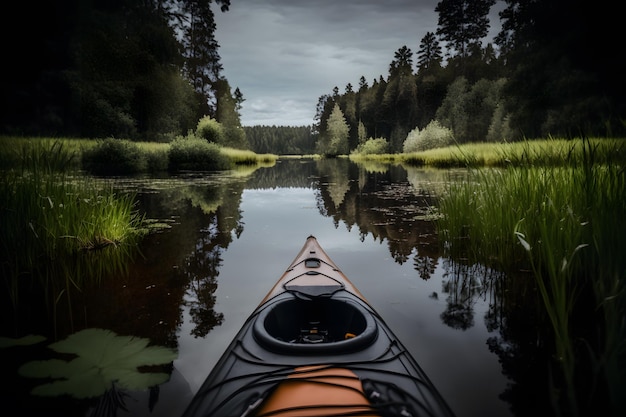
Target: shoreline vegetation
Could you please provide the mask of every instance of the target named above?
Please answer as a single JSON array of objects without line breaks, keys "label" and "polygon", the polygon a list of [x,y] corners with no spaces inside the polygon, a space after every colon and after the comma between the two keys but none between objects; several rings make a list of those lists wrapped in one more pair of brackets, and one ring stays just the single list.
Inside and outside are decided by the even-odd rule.
[{"label": "shoreline vegetation", "polygon": [[[547,139],[508,143],[467,144],[404,154],[343,155],[358,164],[376,163],[439,168],[468,168],[467,181],[450,181],[438,198],[435,220],[446,256],[467,262],[484,264],[506,273],[512,287],[522,289],[526,302],[534,302],[548,331],[540,331],[541,341],[554,351],[551,386],[554,406],[564,415],[584,415],[592,410],[615,415],[626,409],[626,401],[621,394],[626,382],[626,266],[625,253],[626,141],[622,139]],[[110,256],[109,268],[121,268],[146,229],[141,214],[135,210],[134,196],[117,194],[112,189],[96,189],[89,175],[125,175],[184,170],[232,170],[271,166],[281,158],[320,158],[316,155],[284,156],[225,148],[192,135],[169,143],[134,142],[115,139],[96,140],[0,137],[0,173],[2,273],[14,309],[18,307],[24,282],[38,280],[48,294],[47,310],[54,312],[59,301],[71,294],[84,276],[102,276],[102,271],[83,272],[91,265],[87,256]],[[82,181],[67,174],[81,170],[87,174]],[[521,300],[509,300],[513,306]]]},{"label": "shoreline vegetation", "polygon": [[[527,143],[497,151],[504,159],[492,166],[499,167],[505,162],[506,169],[473,169],[465,182],[451,182],[439,200],[438,231],[448,256],[468,262],[488,265],[507,274],[509,288],[517,288],[506,296],[509,306],[531,301],[538,306],[539,321],[547,324],[538,341],[553,350],[551,399],[562,415],[576,416],[604,412],[608,415],[620,415],[626,407],[622,393],[626,382],[626,261],[623,256],[626,248],[623,237],[626,233],[626,180],[624,146],[621,141],[581,140],[569,143],[556,142],[552,149],[544,143]],[[519,294],[532,294],[530,298],[522,300]]]}]

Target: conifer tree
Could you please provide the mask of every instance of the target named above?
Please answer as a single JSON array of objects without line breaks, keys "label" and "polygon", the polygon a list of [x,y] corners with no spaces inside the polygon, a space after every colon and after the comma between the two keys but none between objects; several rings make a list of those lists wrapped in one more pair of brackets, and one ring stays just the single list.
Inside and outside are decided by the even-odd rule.
[{"label": "conifer tree", "polygon": [[439,15],[437,33],[447,45],[449,52],[452,56],[456,56],[464,58],[468,55],[470,46],[477,44],[480,45],[480,40],[487,35],[489,27],[488,13],[497,0],[441,0],[437,5],[435,10]]},{"label": "conifer tree", "polygon": [[[197,93],[206,98],[209,113],[215,112],[216,100],[215,83],[219,80],[223,69],[218,51],[219,45],[214,35],[216,27],[213,11],[211,7],[213,0],[181,0],[182,13],[180,18],[185,61],[184,70],[185,74]],[[228,11],[230,4],[230,0],[215,0],[216,4],[221,4],[221,11]]]},{"label": "conifer tree", "polygon": [[326,156],[335,156],[349,153],[348,145],[349,127],[338,104],[335,104],[331,113],[328,119],[326,132],[321,137],[318,143],[318,152]]},{"label": "conifer tree", "polygon": [[435,69],[441,67],[442,57],[442,50],[436,37],[433,32],[427,32],[425,36],[422,38],[418,52],[418,59],[417,64],[418,72],[423,72],[431,69]]}]

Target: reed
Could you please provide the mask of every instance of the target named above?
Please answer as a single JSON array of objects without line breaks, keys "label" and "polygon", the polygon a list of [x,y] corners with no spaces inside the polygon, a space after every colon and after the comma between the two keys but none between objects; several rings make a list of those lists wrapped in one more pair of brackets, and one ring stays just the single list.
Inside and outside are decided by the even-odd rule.
[{"label": "reed", "polygon": [[250,150],[245,150],[226,147],[222,147],[221,152],[228,157],[231,162],[236,165],[255,165],[260,164],[264,166],[271,166],[278,160],[278,156],[274,154],[258,154]]},{"label": "reed", "polygon": [[[626,327],[624,320],[626,309],[626,262],[622,255],[626,248],[623,237],[626,232],[625,214],[626,178],[623,165],[612,160],[623,151],[621,144],[612,150],[592,141],[583,141],[575,146],[571,143],[556,154],[567,154],[566,160],[555,167],[533,166],[525,162],[539,159],[527,152],[522,165],[503,169],[483,169],[472,171],[470,180],[451,184],[439,200],[439,209],[442,215],[438,221],[438,229],[447,251],[454,257],[464,257],[510,272],[521,269],[533,270],[541,302],[552,331],[554,348],[560,375],[562,397],[559,402],[573,416],[591,398],[599,393],[586,391],[580,387],[592,385],[609,393],[611,403],[615,411],[624,405],[619,391],[626,381],[623,364],[626,357]],[[595,317],[600,312],[600,322],[582,329],[572,322],[572,317]],[[590,360],[596,365],[590,370],[580,365]],[[542,163],[557,157],[549,156]]]},{"label": "reed", "polygon": [[[87,177],[76,179],[68,175],[76,154],[66,149],[61,142],[42,142],[21,151],[21,166],[17,169],[2,171],[0,185],[0,208],[1,212],[0,229],[1,266],[4,283],[8,290],[10,301],[16,311],[22,296],[22,290],[36,285],[43,292],[49,311],[53,311],[62,296],[69,297],[73,289],[80,289],[85,280],[99,279],[107,271],[120,266],[141,234],[142,216],[136,211],[134,195],[116,193],[109,187],[101,188]],[[94,253],[101,254],[100,263],[94,262]],[[120,250],[105,250],[113,247]]]},{"label": "reed", "polygon": [[572,140],[553,138],[538,140],[532,140],[510,143],[470,143],[404,154],[398,154],[397,160],[409,165],[420,166],[430,166],[442,168],[459,167],[496,167],[519,166],[570,166],[584,163],[589,147],[586,148],[586,143],[595,148],[596,154],[594,158],[594,163],[604,163],[617,162],[626,160],[626,145],[622,139],[595,138],[583,140]]}]

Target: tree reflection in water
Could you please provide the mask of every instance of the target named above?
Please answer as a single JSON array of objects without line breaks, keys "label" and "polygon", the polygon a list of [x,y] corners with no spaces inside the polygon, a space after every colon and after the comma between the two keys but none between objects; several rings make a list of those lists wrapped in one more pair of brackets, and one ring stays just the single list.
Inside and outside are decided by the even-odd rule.
[{"label": "tree reflection in water", "polygon": [[492,324],[486,326],[492,330],[497,328],[496,323],[491,315],[495,311],[497,311],[498,299],[495,289],[500,288],[504,275],[497,271],[479,264],[469,265],[447,258],[442,262],[445,271],[444,278],[448,278],[443,284],[443,290],[448,294],[446,310],[441,314],[442,322],[455,329],[466,330],[474,326],[474,304],[481,299],[488,302],[489,308],[485,321]]},{"label": "tree reflection in water", "polygon": [[211,233],[212,228],[206,228],[206,234],[197,241],[195,249],[188,257],[181,272],[189,282],[184,303],[188,307],[192,322],[196,325],[190,333],[196,337],[204,337],[215,327],[222,324],[224,317],[222,313],[218,313],[214,310],[216,299],[214,294],[218,287],[217,278],[222,261],[221,256],[223,249],[217,242],[216,236],[220,233]]}]

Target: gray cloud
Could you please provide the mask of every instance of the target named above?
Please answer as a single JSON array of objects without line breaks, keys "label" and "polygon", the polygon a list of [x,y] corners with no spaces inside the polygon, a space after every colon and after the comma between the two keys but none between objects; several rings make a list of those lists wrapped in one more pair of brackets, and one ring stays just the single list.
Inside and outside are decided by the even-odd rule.
[{"label": "gray cloud", "polygon": [[428,31],[436,31],[438,17],[434,10],[439,0],[232,0],[230,9],[227,13],[216,12],[217,38],[225,76],[233,88],[239,87],[245,99],[241,112],[243,125],[284,125],[299,126],[312,124],[319,96],[331,93],[336,85],[342,93],[349,82],[356,87],[362,75],[370,83],[381,76],[386,77],[395,52],[404,45],[417,52],[421,40]]}]

